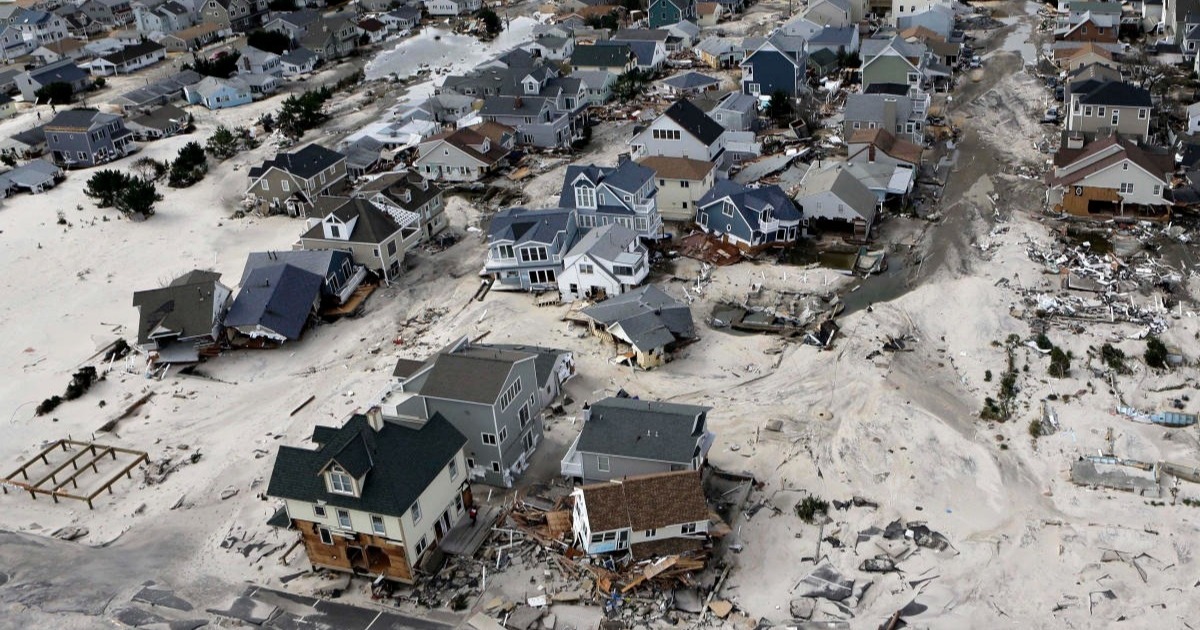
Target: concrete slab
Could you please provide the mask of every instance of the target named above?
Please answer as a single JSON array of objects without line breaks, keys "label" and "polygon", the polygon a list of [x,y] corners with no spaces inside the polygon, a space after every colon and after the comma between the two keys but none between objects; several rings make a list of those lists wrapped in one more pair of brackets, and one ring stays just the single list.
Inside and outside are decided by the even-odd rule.
[{"label": "concrete slab", "polygon": [[279,612],[279,607],[244,596],[234,598],[221,607],[207,609],[207,612],[217,615],[238,620],[255,625],[262,625]]},{"label": "concrete slab", "polygon": [[161,606],[182,611],[190,611],[194,608],[191,603],[175,595],[173,590],[156,588],[147,586],[143,588],[131,598],[134,601],[144,603],[156,606]]}]

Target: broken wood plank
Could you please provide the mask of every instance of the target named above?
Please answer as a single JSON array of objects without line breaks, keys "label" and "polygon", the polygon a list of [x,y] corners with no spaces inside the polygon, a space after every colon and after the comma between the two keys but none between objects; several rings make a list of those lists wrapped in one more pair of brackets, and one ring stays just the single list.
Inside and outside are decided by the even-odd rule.
[{"label": "broken wood plank", "polygon": [[308,405],[315,400],[315,394],[309,396],[305,401],[295,408],[290,412],[289,417],[292,417],[302,410]]}]

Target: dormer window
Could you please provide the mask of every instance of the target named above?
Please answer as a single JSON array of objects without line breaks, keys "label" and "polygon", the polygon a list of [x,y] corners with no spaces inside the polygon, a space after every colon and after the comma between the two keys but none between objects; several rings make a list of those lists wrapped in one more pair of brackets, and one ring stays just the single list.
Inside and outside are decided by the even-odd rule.
[{"label": "dormer window", "polygon": [[335,469],[327,473],[330,491],[337,494],[356,495],[354,478],[341,469]]},{"label": "dormer window", "polygon": [[575,188],[576,200],[576,206],[580,208],[585,208],[594,209],[596,206],[595,188],[587,185],[580,185]]}]

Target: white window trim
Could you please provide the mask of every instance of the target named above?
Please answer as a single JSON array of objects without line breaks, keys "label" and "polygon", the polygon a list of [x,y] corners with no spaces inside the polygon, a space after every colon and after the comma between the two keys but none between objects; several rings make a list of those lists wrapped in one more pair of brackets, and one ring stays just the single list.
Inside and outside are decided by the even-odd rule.
[{"label": "white window trim", "polygon": [[611,472],[611,457],[604,455],[597,455],[597,470],[601,472]]}]

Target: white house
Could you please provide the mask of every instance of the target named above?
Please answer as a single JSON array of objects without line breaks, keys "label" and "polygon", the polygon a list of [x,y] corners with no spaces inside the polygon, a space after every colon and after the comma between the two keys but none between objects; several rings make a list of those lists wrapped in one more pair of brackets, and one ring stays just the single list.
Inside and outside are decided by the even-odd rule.
[{"label": "white house", "polygon": [[1070,142],[1055,154],[1054,167],[1048,178],[1049,188],[1047,195],[1049,203],[1064,212],[1081,216],[1125,215],[1127,209],[1140,206],[1150,208],[1157,212],[1171,205],[1165,194],[1169,189],[1174,163],[1172,155],[1152,152],[1129,141],[1110,136],[1077,148]]},{"label": "white house", "polygon": [[682,157],[698,160],[717,161],[724,149],[724,128],[688,100],[684,99],[675,103],[630,141],[634,160],[650,156]]},{"label": "white house", "polygon": [[589,555],[614,552],[631,553],[636,560],[658,555],[661,547],[668,544],[674,554],[701,548],[706,540],[709,525],[708,510],[699,472],[691,470],[628,477],[623,479],[576,487],[571,494],[574,499],[572,527],[576,543]]},{"label": "white house", "polygon": [[563,258],[563,271],[558,276],[559,289],[563,301],[573,301],[579,298],[618,295],[644,281],[649,272],[649,253],[635,232],[622,225],[613,223],[593,229],[579,239]]},{"label": "white house", "polygon": [[430,15],[439,16],[453,16],[469,14],[479,11],[482,7],[482,0],[425,0],[424,4],[427,11]]}]

